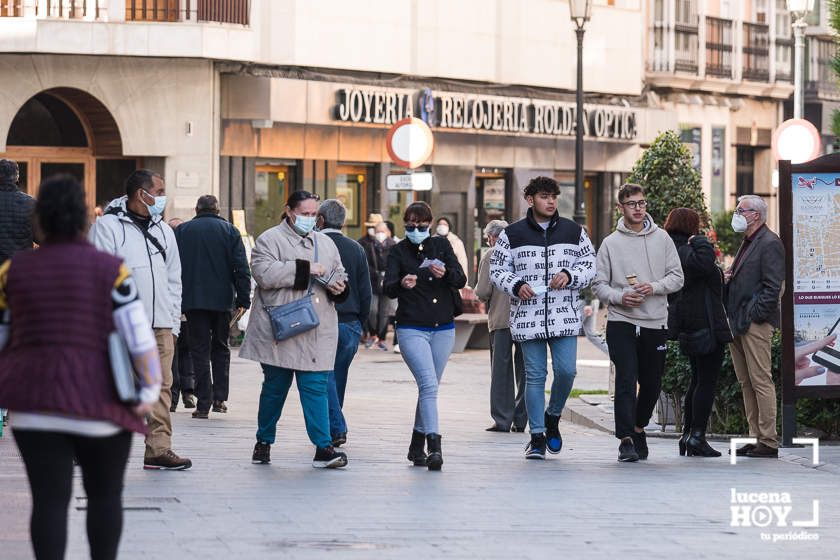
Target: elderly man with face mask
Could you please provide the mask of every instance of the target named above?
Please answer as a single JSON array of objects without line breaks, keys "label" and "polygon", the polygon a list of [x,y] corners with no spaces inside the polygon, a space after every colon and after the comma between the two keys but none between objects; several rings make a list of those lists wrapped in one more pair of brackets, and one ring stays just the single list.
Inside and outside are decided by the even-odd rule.
[{"label": "elderly man with face mask", "polygon": [[779,237],[766,226],[767,204],[760,196],[746,195],[739,198],[732,220],[733,230],[746,234],[731,267],[725,274],[726,284],[725,302],[734,340],[730,345],[732,360],[742,390],[750,436],[757,438],[758,443],[745,445],[736,450],[737,455],[767,458],[778,458],[778,437],[776,427],[776,393],[771,372],[771,342],[774,329],[780,326],[779,300],[783,289],[785,256],[783,245]]},{"label": "elderly man with face mask", "polygon": [[492,220],[484,227],[484,233],[491,251],[487,251],[480,261],[477,282],[475,289],[476,296],[487,304],[491,367],[490,406],[490,413],[494,423],[485,431],[502,432],[524,432],[527,421],[527,415],[524,398],[525,380],[523,353],[519,343],[512,341],[510,325],[511,297],[504,292],[494,287],[490,280],[490,258],[493,248],[502,232],[509,224],[503,220]]}]

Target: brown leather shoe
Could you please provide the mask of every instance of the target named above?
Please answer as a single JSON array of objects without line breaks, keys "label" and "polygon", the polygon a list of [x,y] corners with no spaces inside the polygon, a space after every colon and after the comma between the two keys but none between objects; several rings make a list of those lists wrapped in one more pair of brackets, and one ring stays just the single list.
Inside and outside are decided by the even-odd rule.
[{"label": "brown leather shoe", "polygon": [[[736,456],[747,456],[749,452],[753,450],[757,446],[754,444],[746,444],[741,447],[736,448]],[[729,453],[731,456],[731,448]]]},{"label": "brown leather shoe", "polygon": [[190,459],[180,457],[170,449],[165,451],[160,455],[156,457],[146,457],[144,460],[144,469],[151,470],[185,470],[190,468],[192,464]]},{"label": "brown leather shoe", "polygon": [[770,447],[764,444],[759,442],[754,448],[746,454],[747,457],[758,458],[778,458],[778,449]]}]

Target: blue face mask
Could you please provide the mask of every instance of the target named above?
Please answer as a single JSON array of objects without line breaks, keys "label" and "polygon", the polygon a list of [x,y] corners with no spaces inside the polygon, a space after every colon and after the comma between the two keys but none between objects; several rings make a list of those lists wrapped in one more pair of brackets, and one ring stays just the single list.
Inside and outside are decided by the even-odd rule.
[{"label": "blue face mask", "polygon": [[419,231],[419,229],[416,229],[412,231],[406,231],[405,233],[410,242],[416,245],[420,244],[428,238],[430,234],[428,228],[424,231]]},{"label": "blue face mask", "polygon": [[295,221],[293,225],[293,229],[300,235],[304,236],[314,229],[317,220],[317,216],[308,216],[296,215]]},{"label": "blue face mask", "polygon": [[143,201],[152,217],[159,216],[163,214],[166,206],[166,195],[151,197],[153,196],[146,191],[143,193],[154,199],[154,204],[150,205]]}]

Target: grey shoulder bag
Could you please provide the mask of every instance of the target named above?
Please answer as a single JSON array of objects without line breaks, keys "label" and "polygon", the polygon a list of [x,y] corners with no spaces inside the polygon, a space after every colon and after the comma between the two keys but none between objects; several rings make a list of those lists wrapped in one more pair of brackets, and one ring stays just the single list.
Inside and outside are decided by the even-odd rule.
[{"label": "grey shoulder bag", "polygon": [[[308,291],[304,297],[280,306],[263,306],[270,319],[275,340],[282,341],[313,329],[319,326],[319,318],[315,311],[312,299],[313,293],[311,276],[310,275]],[[314,253],[314,258],[313,262],[318,263],[318,251],[317,238],[313,233]]]}]

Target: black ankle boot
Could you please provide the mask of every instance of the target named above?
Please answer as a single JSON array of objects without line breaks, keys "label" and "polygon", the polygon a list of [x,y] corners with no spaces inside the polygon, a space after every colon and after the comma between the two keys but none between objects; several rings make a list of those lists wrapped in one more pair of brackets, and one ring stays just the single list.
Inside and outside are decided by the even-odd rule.
[{"label": "black ankle boot", "polygon": [[407,457],[415,466],[426,466],[427,456],[424,450],[425,444],[425,434],[418,431],[413,431],[410,445]]},{"label": "black ankle boot", "polygon": [[443,462],[441,447],[441,436],[438,434],[427,434],[426,436],[428,451],[428,455],[426,460],[426,464],[429,470],[440,470]]},{"label": "black ankle boot", "polygon": [[684,429],[682,434],[678,441],[679,451],[679,456],[684,456],[686,453],[686,440],[690,437],[691,431],[688,426],[684,426]]},{"label": "black ankle boot", "polygon": [[711,447],[706,440],[704,431],[700,430],[693,430],[685,443],[687,456],[714,457],[718,457],[722,454]]}]

